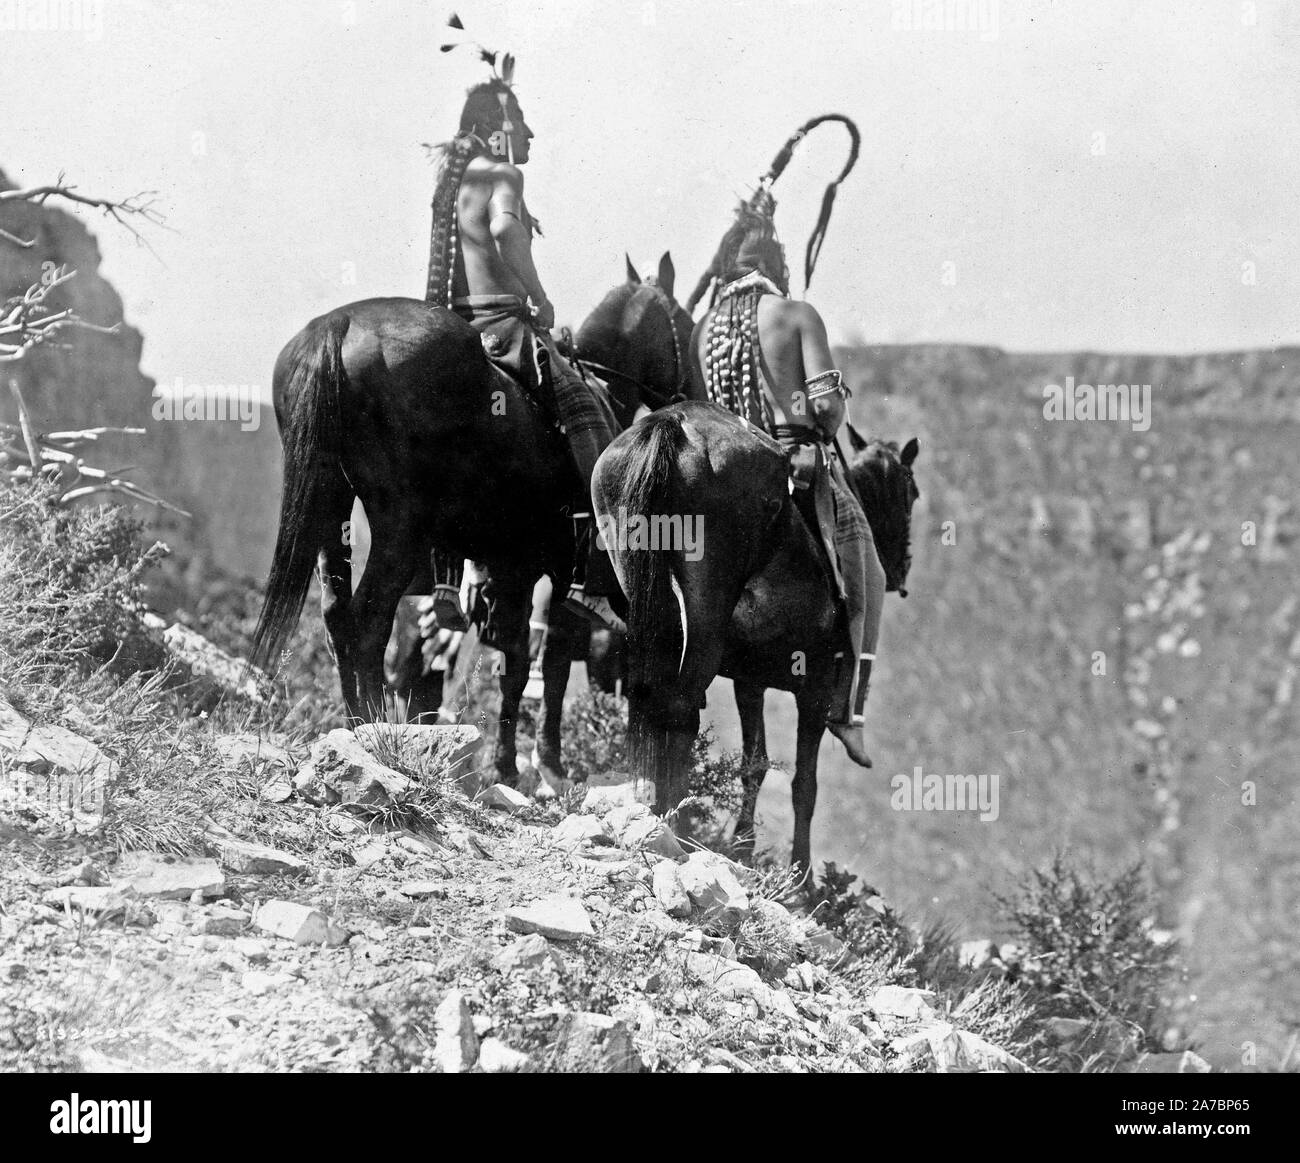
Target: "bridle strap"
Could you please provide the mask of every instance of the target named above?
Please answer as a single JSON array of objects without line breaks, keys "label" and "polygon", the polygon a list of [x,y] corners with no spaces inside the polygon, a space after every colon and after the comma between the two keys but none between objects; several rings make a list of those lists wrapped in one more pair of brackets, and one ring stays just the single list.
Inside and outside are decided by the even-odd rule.
[{"label": "bridle strap", "polygon": [[639,285],[652,292],[652,298],[664,312],[673,341],[675,389],[669,393],[665,393],[646,384],[630,374],[583,357],[574,345],[571,349],[571,359],[582,372],[587,372],[606,381],[619,380],[635,388],[640,398],[652,406],[652,410],[665,407],[684,395],[689,373],[683,356],[673,312],[673,302],[665,290],[655,283],[644,282]]},{"label": "bridle strap", "polygon": [[664,407],[671,403],[677,398],[676,394],[668,395],[645,384],[629,374],[588,359],[578,356],[576,360],[581,370],[607,382],[614,380],[625,382],[635,388],[640,398],[652,406],[652,410]]}]

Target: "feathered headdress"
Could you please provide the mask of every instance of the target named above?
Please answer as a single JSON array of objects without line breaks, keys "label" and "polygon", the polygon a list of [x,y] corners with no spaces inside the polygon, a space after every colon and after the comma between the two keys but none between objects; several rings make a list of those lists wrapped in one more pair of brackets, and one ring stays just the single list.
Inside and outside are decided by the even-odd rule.
[{"label": "feathered headdress", "polygon": [[458,48],[466,46],[476,49],[481,59],[493,69],[494,76],[506,86],[512,86],[515,63],[514,55],[509,53],[500,54],[485,47],[471,39],[458,15],[453,12],[448,20],[443,41],[440,45],[440,52],[446,53]]},{"label": "feathered headdress", "polygon": [[[860,150],[860,131],[852,120],[841,114],[826,114],[811,119],[790,136],[774,158],[766,174],[761,178],[753,195],[741,207],[740,213],[758,214],[771,218],[776,206],[770,190],[789,164],[795,148],[813,129],[827,122],[840,122],[850,134],[850,152],[842,171],[826,188],[817,222],[806,246],[804,286],[807,292],[825,236],[838,187],[856,165]],[[692,313],[699,301],[724,272],[718,269],[722,258],[721,249],[701,278],[687,303],[687,310]]]}]

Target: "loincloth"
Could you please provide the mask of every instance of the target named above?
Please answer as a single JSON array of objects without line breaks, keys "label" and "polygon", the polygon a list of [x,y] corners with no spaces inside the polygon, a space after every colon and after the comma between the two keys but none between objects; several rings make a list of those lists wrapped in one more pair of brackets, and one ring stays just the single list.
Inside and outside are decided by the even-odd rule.
[{"label": "loincloth", "polygon": [[799,506],[820,538],[832,562],[834,581],[842,596],[844,584],[841,571],[846,558],[845,547],[872,543],[872,534],[860,502],[846,479],[841,464],[830,448],[810,426],[775,425],[775,436],[789,456]]},{"label": "loincloth", "polygon": [[549,332],[534,327],[525,303],[519,296],[508,295],[476,295],[454,299],[452,308],[482,335],[484,350],[490,361],[513,379],[533,399],[539,401],[569,436],[592,430],[603,432],[608,440],[617,430],[612,405],[603,386],[584,381],[556,348]]}]

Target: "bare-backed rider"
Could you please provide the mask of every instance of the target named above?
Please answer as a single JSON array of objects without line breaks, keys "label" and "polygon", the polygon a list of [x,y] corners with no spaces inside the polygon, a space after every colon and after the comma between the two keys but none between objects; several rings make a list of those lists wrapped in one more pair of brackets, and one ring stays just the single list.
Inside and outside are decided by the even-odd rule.
[{"label": "bare-backed rider", "polygon": [[[556,318],[532,258],[532,240],[538,229],[525,204],[522,165],[528,161],[533,136],[507,78],[497,76],[469,90],[456,139],[444,149],[443,168],[434,195],[434,235],[427,300],[451,307],[480,332],[486,355],[530,391],[552,400],[579,477],[581,492],[574,503],[577,554],[565,605],[597,624],[621,631],[625,627],[608,601],[619,589],[612,565],[593,532],[589,485],[595,462],[615,433],[608,401],[578,375],[556,349],[549,332]],[[423,630],[464,617],[453,586],[439,585],[436,604],[422,619]]]},{"label": "bare-backed rider", "polygon": [[737,220],[722,241],[714,266],[717,282],[714,305],[697,325],[692,345],[696,392],[728,408],[777,439],[789,454],[796,501],[824,542],[847,613],[849,646],[859,665],[843,667],[843,681],[827,725],[858,765],[872,766],[862,737],[865,698],[875,654],[886,583],[866,517],[833,452],[833,439],[846,418],[846,389],[834,364],[823,320],[809,303],[790,300],[784,251],[776,237],[769,199],[740,207]]}]

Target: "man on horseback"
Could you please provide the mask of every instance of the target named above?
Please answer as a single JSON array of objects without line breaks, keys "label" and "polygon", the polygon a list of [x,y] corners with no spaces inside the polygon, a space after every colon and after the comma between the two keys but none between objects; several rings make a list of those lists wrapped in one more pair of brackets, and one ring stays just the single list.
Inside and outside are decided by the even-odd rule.
[{"label": "man on horseback", "polygon": [[[510,84],[514,60],[506,55],[500,73],[469,91],[456,138],[445,149],[433,204],[434,222],[427,301],[454,309],[480,333],[486,355],[551,412],[572,456],[582,494],[575,497],[573,514],[577,554],[565,606],[598,625],[623,631],[624,625],[609,603],[619,590],[614,571],[593,530],[589,485],[594,464],[616,430],[609,406],[557,350],[549,332],[556,319],[532,258],[532,237],[540,231],[524,204],[522,165],[528,161],[533,133],[526,123]],[[456,587],[440,577],[432,610],[421,623],[425,628],[464,622]]]},{"label": "man on horseback", "polygon": [[865,700],[876,646],[886,583],[866,517],[845,476],[834,440],[845,419],[848,391],[833,363],[824,322],[811,304],[790,300],[785,253],[775,235],[772,197],[762,188],[751,202],[740,207],[737,219],[724,237],[710,272],[715,286],[713,305],[697,326],[692,343],[697,393],[731,410],[781,443],[789,455],[795,501],[825,548],[835,585],[847,611],[848,644],[858,665],[846,664],[828,726],[858,765],[871,767],[862,736]]}]

